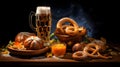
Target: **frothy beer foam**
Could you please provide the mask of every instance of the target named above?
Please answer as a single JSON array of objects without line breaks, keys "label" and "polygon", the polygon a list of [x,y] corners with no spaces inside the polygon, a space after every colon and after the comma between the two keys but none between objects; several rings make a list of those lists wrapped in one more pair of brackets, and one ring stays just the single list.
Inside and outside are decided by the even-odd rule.
[{"label": "frothy beer foam", "polygon": [[50,14],[50,7],[44,6],[38,6],[36,10],[36,14]]}]

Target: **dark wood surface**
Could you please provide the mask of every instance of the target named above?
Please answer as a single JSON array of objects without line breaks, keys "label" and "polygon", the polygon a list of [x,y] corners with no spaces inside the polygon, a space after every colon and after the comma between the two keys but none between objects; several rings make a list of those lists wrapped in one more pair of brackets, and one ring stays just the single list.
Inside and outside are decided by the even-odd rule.
[{"label": "dark wood surface", "polygon": [[44,53],[40,55],[32,57],[26,57],[16,56],[9,54],[1,54],[0,57],[0,65],[7,66],[11,65],[12,66],[42,66],[40,65],[45,66],[54,66],[58,65],[61,66],[68,65],[72,66],[73,64],[73,66],[77,65],[84,66],[96,66],[94,67],[99,66],[109,66],[114,65],[112,66],[119,65],[120,65],[120,55],[119,46],[117,45],[112,46],[110,47],[114,47],[114,49],[118,50],[118,54],[117,55],[113,55],[111,59],[89,59],[82,61],[84,60],[79,61],[75,60],[72,58],[72,54],[71,52],[67,52],[65,56],[64,57],[60,59],[52,57],[48,58],[46,57],[46,53]]},{"label": "dark wood surface", "polygon": [[47,58],[43,56],[40,56],[28,58],[24,58],[8,55],[1,55],[0,58],[0,65],[2,65],[7,66],[5,65],[9,66],[8,65],[16,66],[20,65],[18,66],[42,66],[40,65],[45,66],[50,66],[51,65],[52,66],[57,65],[61,66],[60,65],[64,66],[65,65],[74,65],[72,66],[76,65],[80,65],[83,66],[81,65],[87,66],[91,65],[89,66],[95,66],[99,65],[104,66],[106,65],[111,66],[112,63],[112,65],[115,64],[115,65],[120,63],[120,55],[116,56],[112,56],[114,57],[111,59],[90,59],[83,61],[79,61],[73,60],[70,56],[70,54],[67,58],[67,56],[61,59],[55,58],[51,57],[53,58]]},{"label": "dark wood surface", "polygon": [[[23,57],[25,58],[18,57],[7,55],[1,55],[0,58],[0,62],[120,62],[120,55],[116,56],[111,56],[114,58],[108,59],[90,59],[82,61],[78,61],[71,58],[55,58],[53,57],[49,58],[44,57],[46,56],[41,56],[28,58]],[[68,57],[69,57],[69,56],[68,55]]]}]

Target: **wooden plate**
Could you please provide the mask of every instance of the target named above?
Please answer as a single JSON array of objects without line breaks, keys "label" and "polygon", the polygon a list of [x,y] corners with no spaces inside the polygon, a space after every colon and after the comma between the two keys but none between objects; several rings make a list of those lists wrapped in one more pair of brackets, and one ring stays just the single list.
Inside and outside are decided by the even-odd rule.
[{"label": "wooden plate", "polygon": [[44,53],[48,51],[49,49],[49,47],[46,47],[42,49],[36,50],[22,50],[14,49],[10,47],[7,48],[11,55],[22,56],[36,56]]}]

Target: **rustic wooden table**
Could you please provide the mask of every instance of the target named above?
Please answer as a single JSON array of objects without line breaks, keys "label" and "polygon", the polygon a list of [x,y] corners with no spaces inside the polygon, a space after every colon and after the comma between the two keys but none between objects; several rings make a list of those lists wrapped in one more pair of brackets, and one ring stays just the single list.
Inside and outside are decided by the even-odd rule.
[{"label": "rustic wooden table", "polygon": [[69,57],[67,58],[62,58],[62,59],[51,57],[53,58],[47,58],[43,56],[34,57],[30,58],[22,58],[14,56],[8,55],[1,55],[0,58],[0,65],[7,66],[5,65],[9,66],[7,65],[18,66],[42,66],[40,65],[45,66],[53,66],[57,65],[61,66],[68,65],[74,65],[72,66],[77,65],[79,65],[84,66],[82,65],[87,66],[99,66],[97,65],[105,66],[106,65],[111,66],[112,63],[112,65],[115,64],[116,66],[116,62],[118,65],[120,61],[120,56],[113,56],[113,58],[111,59],[93,59],[82,61],[78,61],[74,60]]},{"label": "rustic wooden table", "polygon": [[[82,61],[83,60],[79,61],[72,59],[72,53],[69,52],[68,51],[64,57],[60,59],[61,58],[56,58],[52,57],[48,58],[44,55],[47,53],[43,54],[39,55],[40,56],[28,57],[21,57],[15,56],[8,54],[1,54],[0,52],[0,65],[7,66],[11,65],[12,66],[42,66],[40,65],[45,66],[55,66],[57,65],[62,66],[66,65],[73,66],[77,65],[84,66],[96,66],[94,67],[99,66],[107,66],[105,65],[109,66],[114,65],[112,66],[116,65],[120,65],[120,51],[118,55],[111,56],[113,57],[110,59],[90,59]],[[117,49],[119,50],[118,47]]]}]

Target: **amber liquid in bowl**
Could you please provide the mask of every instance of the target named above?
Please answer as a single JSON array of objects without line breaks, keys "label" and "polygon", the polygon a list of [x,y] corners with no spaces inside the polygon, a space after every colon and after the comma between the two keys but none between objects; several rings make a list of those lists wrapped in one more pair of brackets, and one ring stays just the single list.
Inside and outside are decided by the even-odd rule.
[{"label": "amber liquid in bowl", "polygon": [[66,52],[66,45],[62,43],[57,43],[53,45],[52,44],[51,50],[53,55],[57,57],[64,57],[64,56]]}]

